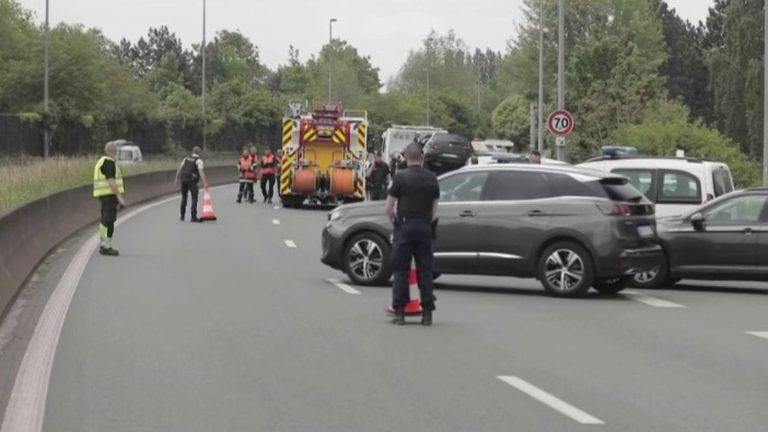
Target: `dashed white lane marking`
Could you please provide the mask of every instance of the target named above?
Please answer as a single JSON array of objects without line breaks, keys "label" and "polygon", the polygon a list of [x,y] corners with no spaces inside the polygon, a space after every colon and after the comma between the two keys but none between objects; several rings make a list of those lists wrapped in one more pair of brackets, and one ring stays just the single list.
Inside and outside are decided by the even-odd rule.
[{"label": "dashed white lane marking", "polygon": [[646,294],[635,291],[624,291],[622,294],[626,297],[632,300],[645,304],[649,306],[661,308],[687,308],[684,305],[653,297]]},{"label": "dashed white lane marking", "polygon": [[274,210],[278,210],[281,209],[281,206],[277,205],[279,206],[274,206]]},{"label": "dashed white lane marking", "polygon": [[329,282],[334,285],[341,290],[349,294],[358,295],[362,293],[349,285],[342,282],[337,279],[328,279],[328,283]]},{"label": "dashed white lane marking", "polygon": [[276,219],[272,219],[274,220],[272,221],[274,225],[280,225],[280,220]]},{"label": "dashed white lane marking", "polygon": [[768,340],[768,331],[750,331],[745,333],[747,333],[747,334]]},{"label": "dashed white lane marking", "polygon": [[[38,432],[42,430],[51,371],[57,346],[70,303],[86,267],[99,242],[98,234],[89,238],[80,248],[66,269],[46,304],[33,333],[19,369],[6,410],[0,432]],[[172,197],[141,207],[118,220],[117,226],[148,210],[180,198]]]},{"label": "dashed white lane marking", "polygon": [[287,247],[290,248],[297,248],[297,247],[296,243],[291,240],[285,240],[284,242]]},{"label": "dashed white lane marking", "polygon": [[579,409],[533,385],[515,376],[498,376],[497,378],[531,397],[581,424],[604,424],[603,421]]}]

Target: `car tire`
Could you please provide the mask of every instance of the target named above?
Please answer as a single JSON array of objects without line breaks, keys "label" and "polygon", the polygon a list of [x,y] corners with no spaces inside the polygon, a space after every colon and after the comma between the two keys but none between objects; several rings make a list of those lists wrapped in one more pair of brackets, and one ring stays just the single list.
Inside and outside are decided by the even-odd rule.
[{"label": "car tire", "polygon": [[594,283],[593,287],[597,291],[602,294],[616,294],[620,292],[626,288],[632,279],[632,277],[623,276],[609,279],[605,279],[599,280]]},{"label": "car tire", "polygon": [[368,286],[380,286],[387,285],[392,274],[391,265],[391,245],[383,238],[377,234],[370,232],[357,234],[348,242],[343,254],[344,271],[352,282],[357,285]]},{"label": "car tire", "polygon": [[594,266],[590,254],[581,246],[572,242],[565,241],[555,243],[545,248],[538,260],[537,277],[547,292],[558,297],[583,297],[594,283]]},{"label": "car tire", "polygon": [[635,274],[630,282],[633,287],[644,289],[658,289],[675,283],[680,280],[674,280],[670,278],[669,271],[669,266],[667,257],[665,256],[659,266],[651,271]]}]

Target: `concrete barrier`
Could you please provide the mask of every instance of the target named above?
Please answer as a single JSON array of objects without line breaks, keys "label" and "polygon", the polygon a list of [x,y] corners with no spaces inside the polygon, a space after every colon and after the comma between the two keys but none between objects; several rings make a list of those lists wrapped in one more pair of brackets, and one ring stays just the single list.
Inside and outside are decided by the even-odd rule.
[{"label": "concrete barrier", "polygon": [[[98,221],[100,214],[98,201],[92,197],[92,186],[84,186],[59,192],[0,213],[0,319],[4,316],[6,309],[16,294],[41,261],[59,244],[79,230]],[[126,199],[130,206],[178,191],[178,186],[173,185],[174,171],[163,171],[126,177]],[[206,174],[210,186],[237,182],[237,171],[231,167],[206,167]]]}]

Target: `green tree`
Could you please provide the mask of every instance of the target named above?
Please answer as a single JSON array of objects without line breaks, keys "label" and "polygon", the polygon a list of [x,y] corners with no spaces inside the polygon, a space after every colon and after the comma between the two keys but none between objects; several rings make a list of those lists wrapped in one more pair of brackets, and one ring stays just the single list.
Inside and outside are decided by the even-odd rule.
[{"label": "green tree", "polygon": [[689,109],[678,103],[662,103],[643,123],[623,126],[613,134],[616,143],[620,145],[636,146],[642,153],[669,156],[679,149],[685,150],[686,154],[690,156],[710,158],[722,161],[728,164],[732,170],[737,187],[746,187],[759,184],[761,176],[760,167],[758,163],[741,152],[737,144],[713,129],[706,126],[700,120],[689,122]]},{"label": "green tree", "polygon": [[530,123],[528,102],[520,95],[514,94],[506,99],[493,111],[492,118],[493,131],[495,135],[501,138],[509,139],[518,144],[525,142],[530,133]]},{"label": "green tree", "polygon": [[42,40],[41,33],[36,29],[30,13],[23,9],[15,0],[0,0],[0,112],[10,112],[29,111],[33,109],[36,103],[42,100],[42,88],[35,79],[38,64],[42,54]]}]

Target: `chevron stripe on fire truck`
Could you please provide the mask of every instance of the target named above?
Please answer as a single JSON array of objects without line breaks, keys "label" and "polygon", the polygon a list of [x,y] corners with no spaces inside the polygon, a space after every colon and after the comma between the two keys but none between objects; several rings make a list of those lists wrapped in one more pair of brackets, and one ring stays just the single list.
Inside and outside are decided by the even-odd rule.
[{"label": "chevron stripe on fire truck", "polygon": [[357,198],[361,198],[361,199],[365,197],[365,187],[364,183],[362,179],[358,178],[355,183],[355,195]]},{"label": "chevron stripe on fire truck", "polygon": [[283,123],[283,146],[289,145],[292,140],[293,130],[293,120],[289,119],[285,119]]},{"label": "chevron stripe on fire truck", "polygon": [[280,186],[280,190],[281,194],[286,194],[290,193],[292,185],[292,172],[291,168],[296,159],[296,155],[295,153],[291,155],[284,155],[283,158],[281,168]]},{"label": "chevron stripe on fire truck", "polygon": [[367,143],[367,126],[364,124],[360,124],[358,127],[358,145],[364,150],[366,149]]},{"label": "chevron stripe on fire truck", "polygon": [[305,143],[308,142],[312,142],[316,140],[317,140],[317,132],[315,128],[311,126],[308,126],[305,131],[303,136],[303,140]]},{"label": "chevron stripe on fire truck", "polygon": [[338,128],[334,131],[333,138],[333,142],[337,144],[345,144],[346,142],[346,138],[344,130],[340,128]]}]

